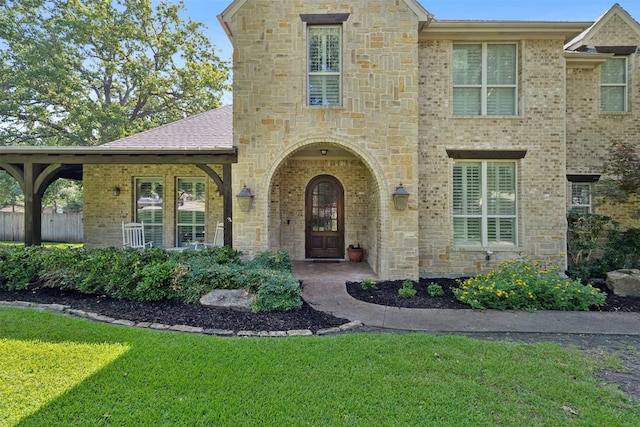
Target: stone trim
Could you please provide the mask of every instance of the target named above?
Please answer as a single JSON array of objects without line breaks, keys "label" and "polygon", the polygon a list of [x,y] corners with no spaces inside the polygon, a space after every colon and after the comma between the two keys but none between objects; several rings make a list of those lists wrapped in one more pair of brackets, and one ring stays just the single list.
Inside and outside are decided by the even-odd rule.
[{"label": "stone trim", "polygon": [[[186,325],[168,325],[159,323],[143,322],[134,322],[129,320],[117,319],[92,312],[86,312],[82,310],[74,309],[67,305],[57,304],[45,304],[22,301],[0,301],[0,307],[27,308],[50,312],[60,314],[64,314],[99,322],[122,326],[190,333],[228,337],[281,337],[304,336],[312,336],[315,334],[309,329],[297,330],[273,331],[259,331],[243,330],[237,331],[205,328]],[[336,334],[356,330],[364,325],[361,321],[355,320],[336,327],[321,329],[315,333],[319,336]]]},{"label": "stone trim", "polygon": [[450,149],[446,149],[448,157],[454,159],[521,159],[525,157],[527,153],[527,150],[472,150]]},{"label": "stone trim", "polygon": [[567,180],[570,182],[577,182],[588,183],[595,182],[599,181],[601,175],[599,174],[567,174]]},{"label": "stone trim", "polygon": [[304,22],[309,25],[325,25],[340,24],[348,20],[350,13],[332,13],[330,14],[300,14],[300,19]]}]

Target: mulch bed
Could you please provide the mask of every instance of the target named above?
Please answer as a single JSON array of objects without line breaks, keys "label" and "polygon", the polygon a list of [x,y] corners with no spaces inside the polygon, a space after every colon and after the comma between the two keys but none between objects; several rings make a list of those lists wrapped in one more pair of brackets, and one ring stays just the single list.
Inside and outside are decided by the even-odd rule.
[{"label": "mulch bed", "polygon": [[121,300],[101,296],[89,295],[74,291],[63,291],[52,288],[42,288],[34,290],[6,291],[0,290],[0,301],[23,301],[47,304],[58,304],[67,305],[75,309],[96,313],[114,318],[139,322],[161,323],[168,325],[184,325],[202,327],[206,329],[214,329],[238,331],[277,331],[303,329],[308,329],[315,333],[319,330],[344,324],[350,321],[315,310],[304,302],[301,310],[288,312],[256,313],[217,309],[196,304],[185,304],[171,301],[142,302]]},{"label": "mulch bed", "polygon": [[[423,279],[417,284],[413,284],[417,292],[413,298],[399,298],[398,291],[402,286],[403,281],[389,281],[377,283],[378,290],[363,290],[359,282],[347,282],[347,292],[353,297],[359,300],[385,306],[408,308],[466,309],[471,309],[470,306],[457,300],[452,291],[458,286],[456,279],[438,278],[440,279]],[[640,297],[624,297],[613,294],[604,283],[598,283],[598,287],[608,293],[605,305],[601,307],[593,307],[591,311],[624,312],[640,312]],[[432,283],[441,285],[446,295],[439,297],[432,297],[427,292],[427,286]]]}]

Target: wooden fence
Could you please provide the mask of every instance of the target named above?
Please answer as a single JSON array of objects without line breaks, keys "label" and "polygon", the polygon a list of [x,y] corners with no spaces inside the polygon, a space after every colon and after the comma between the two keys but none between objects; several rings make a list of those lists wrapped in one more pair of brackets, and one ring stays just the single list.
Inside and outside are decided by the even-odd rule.
[{"label": "wooden fence", "polygon": [[[67,213],[63,214],[49,213],[42,213],[42,241],[80,243],[83,243],[83,232],[82,213]],[[0,241],[24,241],[24,212],[0,212]]]}]

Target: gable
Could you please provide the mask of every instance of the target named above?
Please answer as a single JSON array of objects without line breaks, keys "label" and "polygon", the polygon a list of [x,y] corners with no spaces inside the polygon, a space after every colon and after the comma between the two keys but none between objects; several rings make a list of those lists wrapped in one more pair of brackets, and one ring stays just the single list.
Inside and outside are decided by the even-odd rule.
[{"label": "gable", "polygon": [[[230,40],[233,40],[233,29],[231,24],[233,17],[249,0],[234,0],[217,18]],[[408,8],[414,12],[419,22],[422,23],[421,27],[427,22],[431,21],[433,19],[433,15],[423,8],[421,4],[416,0],[400,0],[405,3]]]},{"label": "gable", "polygon": [[609,46],[615,46],[626,47],[625,51],[640,46],[640,24],[631,17],[617,2],[612,8],[602,15],[588,28],[575,38],[565,45],[565,50],[576,51],[594,51],[611,53],[602,49],[602,47]]}]

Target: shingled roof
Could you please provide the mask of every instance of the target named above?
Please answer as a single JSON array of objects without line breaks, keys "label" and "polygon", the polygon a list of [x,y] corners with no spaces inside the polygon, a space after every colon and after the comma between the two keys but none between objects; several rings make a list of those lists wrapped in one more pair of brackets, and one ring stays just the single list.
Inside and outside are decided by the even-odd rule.
[{"label": "shingled roof", "polygon": [[233,132],[232,105],[228,105],[199,114],[146,131],[129,136],[100,146],[105,149],[179,149],[224,148],[233,148]]}]

